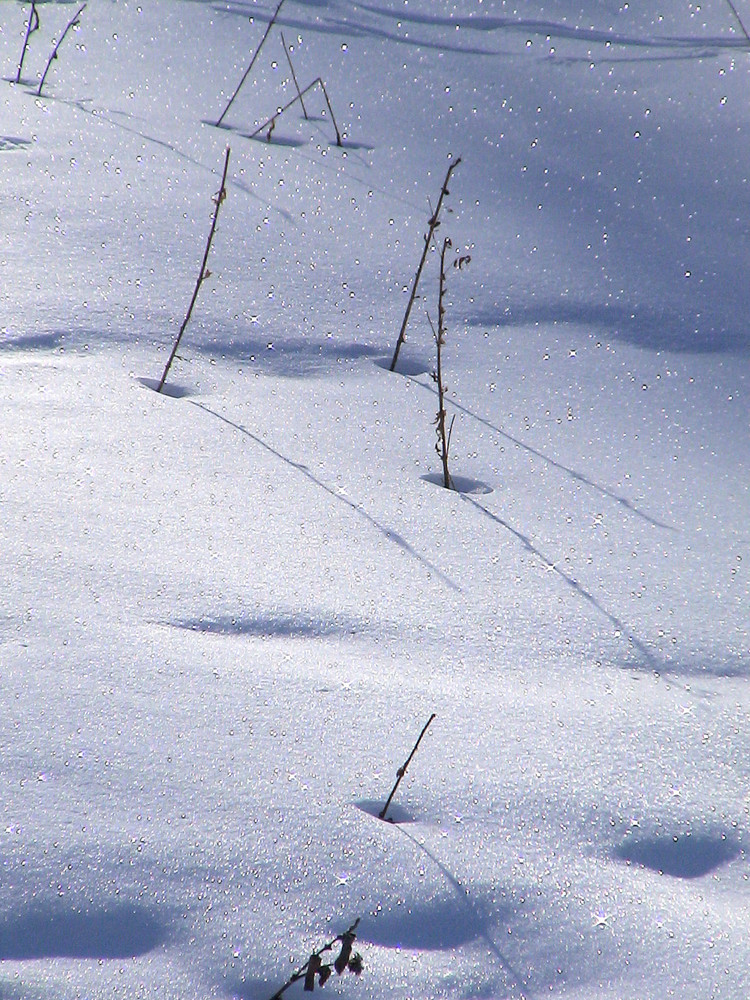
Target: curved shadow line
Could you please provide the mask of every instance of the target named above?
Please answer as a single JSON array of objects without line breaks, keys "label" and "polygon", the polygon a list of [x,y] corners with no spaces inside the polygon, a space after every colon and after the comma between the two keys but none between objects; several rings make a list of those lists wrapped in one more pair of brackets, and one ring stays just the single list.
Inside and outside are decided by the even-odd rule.
[{"label": "curved shadow line", "polygon": [[610,43],[616,45],[643,48],[690,48],[710,46],[716,48],[747,48],[747,39],[725,36],[710,36],[706,39],[689,36],[669,36],[641,37],[593,28],[566,25],[559,22],[530,18],[515,19],[499,16],[450,17],[428,14],[410,13],[375,7],[369,4],[358,2],[356,6],[378,16],[427,27],[471,30],[485,32],[513,29],[577,41]]},{"label": "curved shadow line", "polygon": [[651,669],[658,670],[659,664],[649,649],[622,620],[610,612],[587,590],[574,578],[561,569],[544,555],[527,536],[497,515],[493,513],[467,494],[460,494],[461,499],[469,503],[491,520],[512,534],[530,554],[541,560],[546,568],[554,573],[574,592],[608,620],[614,627],[625,635],[639,652]]},{"label": "curved shadow line", "polygon": [[[660,521],[642,511],[625,497],[599,484],[580,473],[568,467],[528,444],[501,429],[485,418],[481,417],[454,399],[450,399],[451,405],[462,412],[523,450],[542,460],[549,465],[570,476],[573,480],[613,500],[651,525],[668,531],[677,532],[677,528]],[[436,391],[433,387],[412,376],[404,375],[404,377],[436,396]]]},{"label": "curved shadow line", "polygon": [[[494,56],[499,54],[493,50],[467,46],[463,47],[432,40],[423,37],[415,38],[394,34],[383,28],[379,28],[372,24],[364,25],[356,23],[345,15],[338,17],[329,17],[328,21],[312,20],[305,20],[287,15],[280,16],[275,23],[300,31],[311,31],[326,35],[344,33],[351,38],[376,38],[396,43],[417,47],[477,56]],[[212,8],[218,13],[248,16],[248,10],[228,3],[225,7],[216,5]],[[260,23],[268,23],[268,16],[252,13]],[[369,10],[365,5],[353,3],[352,5],[364,10]],[[389,11],[380,12],[375,9],[375,13],[393,14]]]},{"label": "curved shadow line", "polygon": [[318,487],[362,517],[388,540],[392,542],[434,574],[445,584],[455,591],[460,593],[461,589],[458,585],[426,558],[414,550],[401,535],[381,524],[361,507],[346,497],[337,492],[315,476],[305,464],[295,462],[283,454],[241,425],[230,420],[196,400],[188,399],[189,403],[221,421],[246,436],[290,467],[296,470]]},{"label": "curved shadow line", "polygon": [[589,64],[593,61],[598,66],[657,63],[665,63],[679,61],[689,61],[713,59],[719,57],[719,49],[712,47],[701,49],[679,50],[672,54],[665,55],[661,52],[651,55],[637,55],[617,57],[610,57],[594,59],[587,55],[575,56],[563,56],[556,54],[547,58],[548,65],[560,65],[558,66]]},{"label": "curved shadow line", "polygon": [[395,828],[431,860],[452,887],[460,901],[464,905],[481,929],[480,934],[491,953],[495,956],[506,975],[511,978],[518,991],[518,996],[523,1000],[530,1000],[531,996],[527,991],[528,988],[521,977],[502,953],[486,928],[485,918],[474,905],[471,900],[468,891],[439,858],[400,825],[396,824]]},{"label": "curved shadow line", "polygon": [[[121,112],[109,112],[98,109],[87,109],[80,100],[70,100],[60,98],[60,102],[93,118],[98,121],[102,121],[114,128],[118,128],[169,151],[194,166],[202,170],[220,177],[220,171],[206,165],[183,151],[168,141],[151,136],[138,129],[112,119],[109,114],[117,114]],[[248,186],[230,177],[227,181],[227,185],[243,192],[260,204],[270,212],[276,212],[282,216],[286,222],[298,228],[298,222],[289,212],[264,200]]]}]

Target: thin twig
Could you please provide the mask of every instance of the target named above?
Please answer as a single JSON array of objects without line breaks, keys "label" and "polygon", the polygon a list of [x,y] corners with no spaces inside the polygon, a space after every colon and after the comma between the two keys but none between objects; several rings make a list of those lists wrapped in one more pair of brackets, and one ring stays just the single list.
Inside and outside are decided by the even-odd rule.
[{"label": "thin twig", "polygon": [[36,3],[32,1],[24,41],[15,81],[18,85],[21,81],[21,77],[23,64],[25,58],[30,37],[32,33],[39,29],[40,25],[40,21],[36,8]]},{"label": "thin twig", "polygon": [[404,764],[397,770],[397,779],[385,804],[379,815],[380,820],[384,820],[388,809],[397,789],[429,726],[436,716],[433,712],[422,730],[409,756]]},{"label": "thin twig", "polygon": [[277,18],[284,1],[280,0],[273,16],[270,21],[262,38],[253,55],[251,60],[236,89],[216,123],[217,128],[222,125],[223,120],[240,91],[250,73],[257,58]]},{"label": "thin twig", "polygon": [[59,40],[55,46],[50,56],[39,84],[37,92],[37,96],[41,96],[42,90],[45,80],[53,61],[58,58],[58,51],[63,41],[71,28],[79,24],[78,19],[88,4],[83,3],[73,17],[68,23]]},{"label": "thin twig", "polygon": [[286,44],[283,32],[281,32],[281,39],[284,50],[289,66],[294,84],[302,107],[305,120],[308,120],[308,116],[299,86],[291,58],[291,51]]},{"label": "thin twig", "polygon": [[394,352],[390,367],[390,372],[395,370],[400,350],[405,340],[407,326],[412,308],[415,300],[420,279],[435,231],[440,224],[440,213],[443,201],[448,192],[448,184],[452,173],[462,160],[459,156],[448,168],[435,211],[430,218],[428,231],[424,236],[424,248],[414,280]]},{"label": "thin twig", "polygon": [[201,285],[210,273],[207,269],[207,263],[217,223],[220,206],[226,197],[226,181],[230,152],[230,148],[227,146],[221,183],[219,191],[214,198],[215,207],[211,226],[204,253],[200,271],[186,315],[176,339],[171,353],[156,391],[161,392],[165,383],[169,370],[176,355],[181,339],[190,319]]},{"label": "thin twig", "polygon": [[335,118],[331,103],[323,80],[319,78],[320,85],[322,89],[326,101],[336,133],[336,140],[339,147],[342,145],[342,140]]}]

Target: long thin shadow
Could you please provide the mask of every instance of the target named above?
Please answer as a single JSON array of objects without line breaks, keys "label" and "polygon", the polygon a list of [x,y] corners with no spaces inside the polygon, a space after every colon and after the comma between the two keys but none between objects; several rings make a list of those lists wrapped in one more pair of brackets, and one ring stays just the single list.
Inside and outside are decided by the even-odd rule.
[{"label": "long thin shadow", "polygon": [[549,571],[553,572],[579,597],[591,606],[627,638],[638,651],[652,670],[659,670],[659,664],[643,641],[638,638],[618,617],[610,612],[587,590],[575,579],[546,557],[542,551],[524,534],[499,516],[490,511],[468,494],[460,494],[462,500],[470,504],[493,522],[502,527],[520,541],[526,551],[538,558]]},{"label": "long thin shadow", "polygon": [[432,563],[413,549],[401,535],[379,523],[376,519],[351,500],[337,492],[315,476],[306,465],[293,461],[244,427],[230,420],[196,400],[190,399],[188,402],[243,434],[290,467],[301,473],[304,477],[338,501],[342,503],[363,518],[386,538],[411,556],[453,590],[457,592],[461,591],[460,587]]},{"label": "long thin shadow", "polygon": [[640,36],[599,29],[573,26],[549,20],[526,18],[515,19],[510,17],[484,15],[464,17],[441,16],[432,14],[406,13],[402,10],[391,10],[359,2],[358,7],[371,13],[416,25],[471,31],[491,32],[507,29],[513,29],[575,41],[604,43],[641,48],[702,48],[706,46],[728,48],[747,48],[747,39],[725,36],[710,36],[706,38],[691,36]]},{"label": "long thin shadow", "polygon": [[400,825],[396,825],[396,829],[404,836],[413,843],[416,848],[427,856],[439,870],[453,889],[460,901],[470,913],[472,919],[480,929],[480,933],[491,953],[495,956],[503,970],[512,981],[519,997],[523,1000],[530,1000],[530,995],[527,991],[527,987],[523,980],[503,954],[487,930],[485,917],[472,902],[468,891],[439,858]]},{"label": "long thin shadow", "polygon": [[[279,18],[277,23],[299,31],[314,31],[329,35],[344,33],[350,38],[376,38],[413,47],[425,48],[478,56],[496,56],[498,53],[490,49],[474,47],[465,47],[448,44],[445,40],[435,40],[423,36],[413,37],[408,34],[396,34],[373,24],[363,25],[346,16],[311,19],[296,18],[287,14]],[[225,14],[238,14],[246,17],[251,11],[243,5],[242,4],[215,5],[213,10]],[[253,9],[252,14],[260,23],[262,19]],[[356,4],[361,9],[366,9],[360,4]],[[387,15],[394,13],[386,10]]]},{"label": "long thin shadow", "polygon": [[[676,533],[677,529],[647,514],[634,505],[629,499],[599,484],[577,471],[568,467],[530,445],[529,445],[493,424],[485,418],[481,417],[452,398],[451,405],[462,412],[523,450],[542,460],[550,466],[563,472],[577,482],[615,501],[630,512],[653,526]],[[404,375],[417,385],[436,395],[436,390],[431,386],[412,376]]]},{"label": "long thin shadow", "polygon": [[[59,99],[65,104],[97,120],[127,132],[164,149],[172,153],[179,158],[202,170],[215,174],[215,170],[186,153],[172,143],[148,134],[137,127],[132,127],[120,121],[113,119],[110,115],[120,113],[86,108],[80,100]],[[268,210],[276,212],[282,216],[287,222],[297,226],[297,222],[291,214],[284,210],[272,205],[263,199],[247,185],[235,179],[227,178],[227,186],[241,191],[262,205]]]},{"label": "long thin shadow", "polygon": [[[710,47],[703,49],[678,49],[673,53],[665,54],[660,50],[652,55],[639,55],[616,57],[599,58],[595,60],[598,66],[633,64],[662,63],[680,61],[684,62],[688,61],[705,60],[717,58],[720,50]],[[587,54],[579,56],[563,56],[556,54],[547,60],[549,65],[561,67],[572,65],[589,64],[593,61],[591,56]]]}]

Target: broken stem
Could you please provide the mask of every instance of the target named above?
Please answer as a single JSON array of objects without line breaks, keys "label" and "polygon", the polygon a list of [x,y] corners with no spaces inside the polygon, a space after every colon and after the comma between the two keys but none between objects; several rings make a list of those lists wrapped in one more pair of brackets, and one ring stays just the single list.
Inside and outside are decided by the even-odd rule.
[{"label": "broken stem", "polygon": [[381,820],[384,820],[388,809],[397,789],[409,766],[429,726],[436,716],[433,712],[422,730],[410,754],[405,763],[397,770],[397,779],[385,804],[378,816]]},{"label": "broken stem", "polygon": [[158,393],[162,391],[170,368],[176,355],[181,339],[190,319],[202,283],[209,274],[207,270],[207,263],[217,223],[220,206],[226,197],[226,181],[230,152],[230,148],[227,146],[220,189],[214,199],[215,207],[211,226],[207,241],[199,274],[187,312],[174,344],[168,361],[157,389]]},{"label": "broken stem", "polygon": [[303,97],[316,86],[320,86],[322,90],[329,109],[336,133],[337,145],[341,146],[342,142],[338,127],[333,112],[322,78],[318,77],[283,107],[279,108],[275,114],[265,121],[252,132],[247,138],[253,139],[267,128],[274,129],[276,120],[298,102],[302,102]]}]

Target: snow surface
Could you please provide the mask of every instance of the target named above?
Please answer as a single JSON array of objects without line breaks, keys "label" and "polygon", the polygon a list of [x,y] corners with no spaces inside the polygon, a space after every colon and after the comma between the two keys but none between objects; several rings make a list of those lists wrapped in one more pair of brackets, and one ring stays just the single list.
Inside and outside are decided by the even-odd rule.
[{"label": "snow surface", "polygon": [[[322,989],[351,998],[738,998],[750,996],[749,810],[750,310],[750,47],[729,4],[463,0],[289,0],[221,129],[215,126],[277,4],[244,0],[91,0],[35,96],[50,49],[77,7],[41,2],[20,85],[14,82],[30,5],[6,1],[0,7],[0,332],[1,770],[0,995],[3,1000],[134,997],[267,999],[314,950],[358,919],[363,975],[334,977]],[[433,343],[424,311],[437,312],[437,255],[429,257],[397,374],[387,371],[430,212],[451,159],[460,155],[440,230],[472,264],[449,275],[445,362],[458,493],[435,485]],[[164,394],[154,392],[196,281],[228,144],[229,180],[204,284]],[[345,140],[340,148],[319,91],[280,118],[269,142],[247,136],[295,94],[279,33],[283,30],[302,86],[321,75]],[[437,714],[394,800],[393,824],[375,817],[429,713]]]}]

